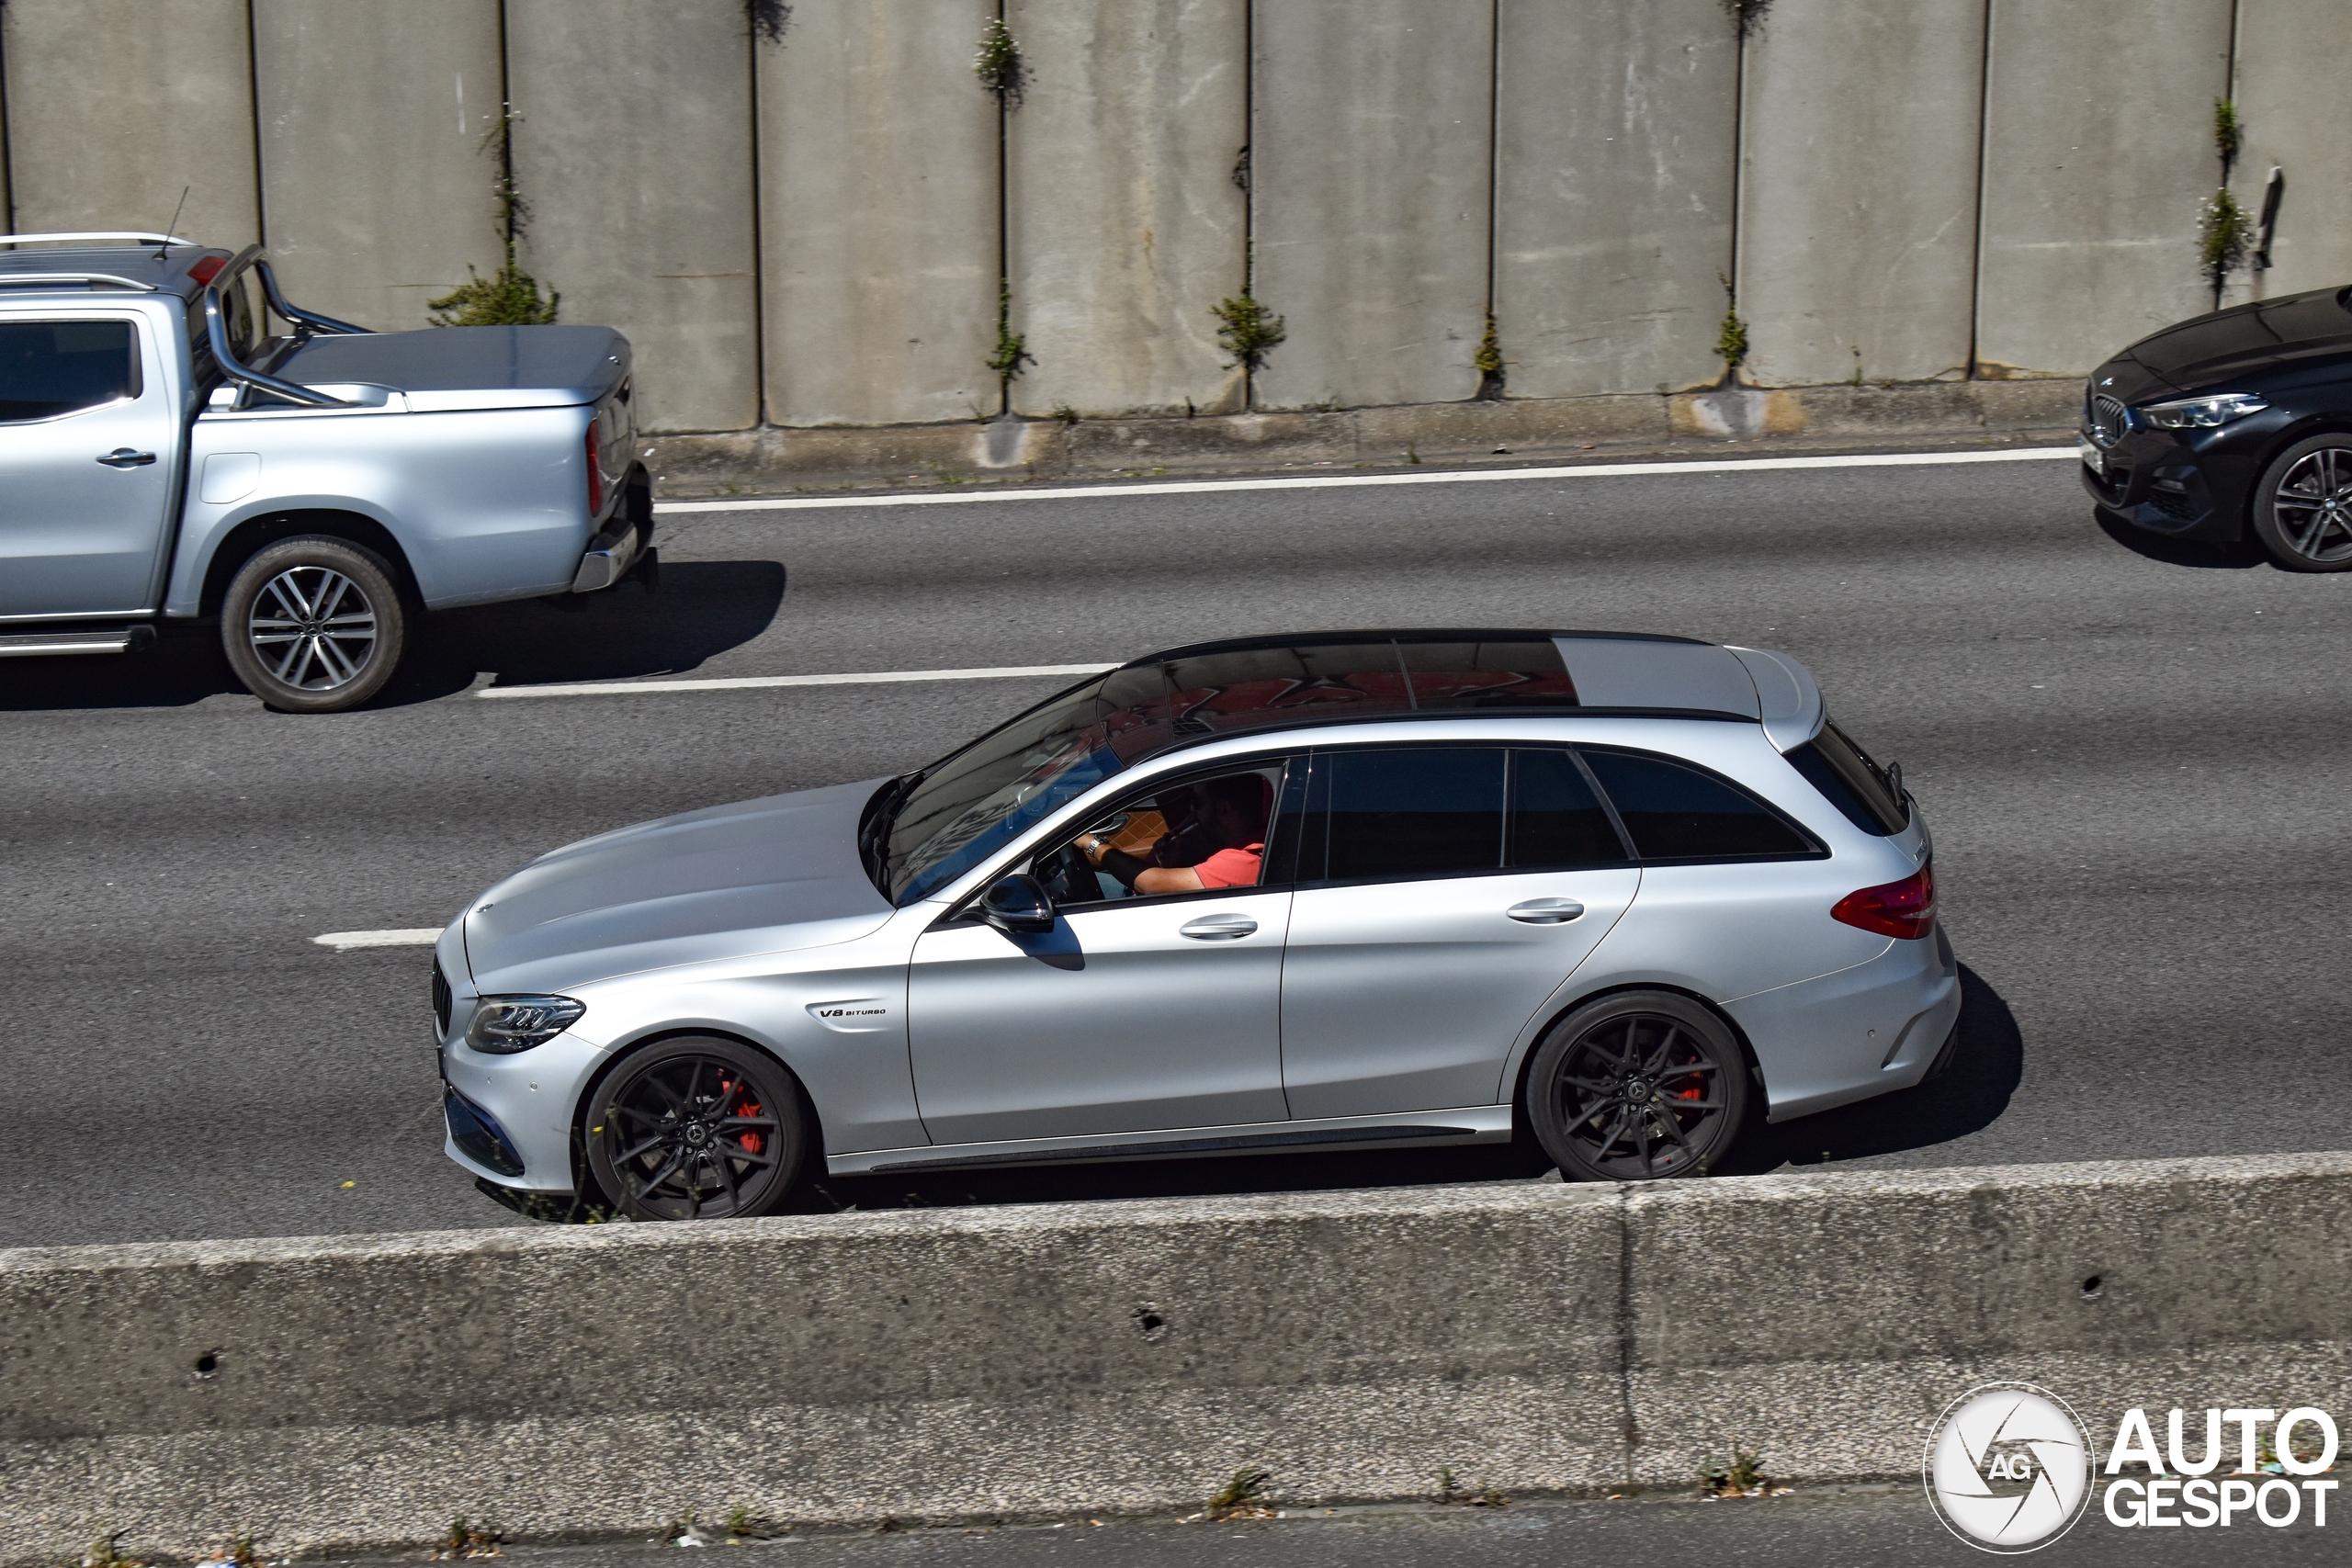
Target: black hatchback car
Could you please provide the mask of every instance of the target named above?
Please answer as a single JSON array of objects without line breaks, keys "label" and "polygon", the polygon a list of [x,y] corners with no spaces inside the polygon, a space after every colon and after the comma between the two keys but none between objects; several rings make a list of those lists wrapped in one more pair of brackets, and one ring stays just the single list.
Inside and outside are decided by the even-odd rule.
[{"label": "black hatchback car", "polygon": [[2145,530],[2227,547],[2253,537],[2282,566],[2301,571],[2352,570],[2352,285],[2234,307],[2174,325],[2127,348],[2094,371],[2086,389],[2080,446],[2085,484],[2104,512]]}]

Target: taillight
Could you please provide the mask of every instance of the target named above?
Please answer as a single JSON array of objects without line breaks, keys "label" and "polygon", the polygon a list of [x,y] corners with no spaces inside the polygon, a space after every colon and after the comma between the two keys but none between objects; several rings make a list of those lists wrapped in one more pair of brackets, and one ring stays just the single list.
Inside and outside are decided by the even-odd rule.
[{"label": "taillight", "polygon": [[1924,865],[1918,872],[1900,881],[1858,890],[1843,897],[1831,911],[1834,919],[1862,930],[1895,939],[1921,939],[1932,933],[1936,910],[1932,867]]},{"label": "taillight", "polygon": [[601,467],[599,431],[598,421],[592,419],[587,428],[585,438],[589,513],[592,519],[603,510],[605,499],[605,485]]},{"label": "taillight", "polygon": [[230,258],[216,255],[200,258],[190,266],[188,275],[193,282],[201,287],[209,285]]}]

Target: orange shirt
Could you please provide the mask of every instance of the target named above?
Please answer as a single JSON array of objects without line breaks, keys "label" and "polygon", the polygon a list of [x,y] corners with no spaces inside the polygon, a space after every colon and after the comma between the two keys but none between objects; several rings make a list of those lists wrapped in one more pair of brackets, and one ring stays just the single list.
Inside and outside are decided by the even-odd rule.
[{"label": "orange shirt", "polygon": [[1263,842],[1255,842],[1243,847],[1221,850],[1202,861],[1193,868],[1204,889],[1254,886],[1259,883],[1264,850]]}]

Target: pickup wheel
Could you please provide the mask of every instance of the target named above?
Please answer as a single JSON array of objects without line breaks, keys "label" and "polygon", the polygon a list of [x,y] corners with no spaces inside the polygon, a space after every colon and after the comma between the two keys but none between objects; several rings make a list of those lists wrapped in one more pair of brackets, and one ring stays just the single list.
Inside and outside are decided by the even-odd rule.
[{"label": "pickup wheel", "polygon": [[390,567],[379,555],[346,540],[326,536],[304,536],[276,542],[250,558],[231,581],[223,605],[221,629],[226,655],[243,684],[272,707],[291,712],[334,712],[356,706],[376,694],[391,676],[404,650],[406,615]]}]

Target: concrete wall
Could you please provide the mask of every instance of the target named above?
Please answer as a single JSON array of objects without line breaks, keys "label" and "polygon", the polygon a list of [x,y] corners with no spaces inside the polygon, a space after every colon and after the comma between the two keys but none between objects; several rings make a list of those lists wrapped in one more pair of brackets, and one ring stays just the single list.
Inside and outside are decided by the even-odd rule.
[{"label": "concrete wall", "polygon": [[780,43],[758,46],[768,419],[787,426],[954,421],[997,412],[999,386],[986,364],[994,348],[1000,269],[998,108],[971,69],[994,0],[805,0]]},{"label": "concrete wall", "polygon": [[1473,367],[1487,302],[1494,39],[1491,0],[1258,0],[1254,24],[1252,169],[1255,297],[1285,320],[1289,341],[1274,350],[1254,389],[1262,408],[1396,404],[1465,399],[1479,389],[1480,375]]},{"label": "concrete wall", "polygon": [[267,237],[280,278],[296,303],[378,330],[404,330],[427,325],[426,302],[465,282],[469,264],[487,274],[501,265],[503,252],[492,197],[497,164],[485,152],[483,136],[495,128],[503,90],[499,0],[405,0],[399,6],[321,6],[311,0],[254,0],[254,61]]},{"label": "concrete wall", "polygon": [[2232,0],[2115,0],[2099,6],[2051,6],[2033,0],[1992,0],[1977,357],[1996,371],[2076,375],[2158,327],[2212,308],[2212,294],[2199,276],[2197,230],[2200,209],[2220,181],[2212,132],[2212,101],[2227,95]]},{"label": "concrete wall", "polygon": [[16,231],[161,231],[187,192],[177,232],[236,249],[261,237],[247,0],[9,0],[0,7]]},{"label": "concrete wall", "polygon": [[2352,8],[2335,0],[2242,0],[2239,10],[2234,96],[2245,130],[2245,143],[2233,185],[2242,202],[2258,219],[2264,182],[2274,164],[2284,169],[2285,188],[2272,251],[2273,268],[2249,282],[2249,288],[2267,298],[2352,281],[2352,95],[2343,91],[2343,64],[2352,57]]},{"label": "concrete wall", "polygon": [[1718,379],[1722,367],[1713,349],[1724,301],[1720,280],[1731,268],[1738,49],[1716,0],[1659,0],[1634,8],[1603,0],[1507,0],[1499,6],[1498,188],[1495,231],[1495,297],[1510,393],[1536,398],[1674,389]]},{"label": "concrete wall", "polygon": [[2069,1399],[2103,1452],[2125,1406],[2347,1405],[2352,1364],[2340,1306],[2352,1284],[2352,1156],[1697,1179],[1641,1188],[1521,1185],[842,1215],[744,1222],[0,1252],[0,1560],[58,1562],[102,1529],[151,1554],[257,1529],[273,1556],[319,1545],[427,1543],[460,1511],[528,1535],[643,1531],[692,1509],[713,1520],[739,1503],[783,1523],[1193,1508],[1238,1464],[1266,1467],[1283,1502],[1424,1496],[1440,1464],[1513,1492],[1689,1484],[1702,1460],[1747,1447],[1786,1480],[1917,1476],[1923,1437],[1948,1402],[1985,1381],[2031,1380]]},{"label": "concrete wall", "polygon": [[1857,5],[1849,0],[1777,0],[1748,47],[1742,115],[1737,290],[1752,344],[1747,376],[1762,386],[1963,377],[1969,367],[1984,0],[1908,0],[1903,5]]},{"label": "concrete wall", "polygon": [[563,320],[617,326],[635,346],[639,417],[649,430],[739,430],[760,421],[760,322],[752,102],[752,40],[741,0],[674,0],[654,6],[630,0],[507,0],[509,93],[520,119],[514,130],[516,181],[531,209],[521,249],[526,269],[563,295]]},{"label": "concrete wall", "polygon": [[1010,0],[1006,17],[1033,71],[1028,100],[1007,119],[1007,217],[1013,322],[1037,362],[1012,387],[1015,409],[1039,415],[1065,407],[1085,415],[1238,407],[1241,376],[1226,368],[1210,305],[1242,288],[1247,197],[1234,173],[1248,135],[1248,0]]}]

